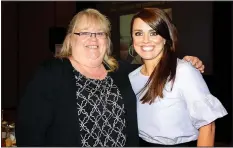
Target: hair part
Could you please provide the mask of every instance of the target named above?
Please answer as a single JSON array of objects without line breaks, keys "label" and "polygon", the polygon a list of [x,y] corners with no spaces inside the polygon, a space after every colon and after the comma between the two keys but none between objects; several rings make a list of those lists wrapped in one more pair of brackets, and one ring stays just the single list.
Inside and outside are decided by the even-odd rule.
[{"label": "hair part", "polygon": [[175,27],[172,23],[170,17],[162,10],[158,8],[145,8],[133,16],[131,23],[131,36],[132,38],[133,25],[134,21],[136,18],[140,18],[159,34],[161,36],[166,40],[163,51],[163,54],[159,62],[153,71],[144,87],[140,90],[138,94],[140,94],[145,91],[147,92],[145,94],[140,101],[144,104],[144,103],[148,103],[150,104],[154,102],[157,97],[163,98],[163,91],[166,83],[170,81],[172,81],[172,85],[171,90],[172,90],[175,79],[176,70],[177,62],[176,48],[177,44],[177,32]]},{"label": "hair part", "polygon": [[85,24],[87,28],[93,25],[100,25],[100,28],[103,29],[106,34],[107,34],[108,46],[107,50],[104,56],[103,63],[104,63],[109,67],[109,71],[116,71],[114,70],[118,69],[118,63],[116,59],[111,56],[112,52],[112,43],[110,38],[111,34],[110,32],[111,30],[111,26],[110,22],[107,17],[99,12],[98,10],[89,8],[82,11],[81,11],[74,16],[70,23],[62,46],[61,51],[58,55],[55,56],[58,58],[67,58],[71,56],[72,54],[72,50],[71,41],[76,29],[80,29],[79,28],[84,22],[87,24]]}]

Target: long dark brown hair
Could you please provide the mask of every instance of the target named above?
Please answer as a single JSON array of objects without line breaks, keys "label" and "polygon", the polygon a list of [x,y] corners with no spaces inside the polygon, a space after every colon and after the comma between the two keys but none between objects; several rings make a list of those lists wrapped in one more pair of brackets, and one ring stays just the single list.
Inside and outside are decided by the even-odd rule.
[{"label": "long dark brown hair", "polygon": [[[153,71],[144,87],[143,87],[139,93],[141,93],[146,90],[148,90],[140,101],[142,101],[142,103],[148,103],[150,104],[154,102],[157,96],[158,96],[163,99],[163,90],[167,81],[169,82],[170,81],[174,82],[175,78],[177,62],[176,48],[177,44],[177,32],[175,27],[172,23],[170,18],[167,14],[167,13],[162,10],[158,8],[145,8],[133,16],[131,23],[131,37],[132,39],[133,25],[134,21],[136,18],[140,18],[159,34],[162,37],[166,40],[163,51],[163,54],[159,62]],[[171,89],[172,91],[172,86]]]}]

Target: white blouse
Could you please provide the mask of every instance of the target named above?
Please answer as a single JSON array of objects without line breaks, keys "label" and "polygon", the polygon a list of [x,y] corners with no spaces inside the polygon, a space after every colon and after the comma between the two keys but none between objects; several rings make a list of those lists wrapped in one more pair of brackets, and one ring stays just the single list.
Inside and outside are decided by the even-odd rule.
[{"label": "white blouse", "polygon": [[171,145],[183,143],[192,141],[197,140],[199,132],[198,129],[203,126],[208,124],[217,119],[227,115],[227,112],[219,100],[210,93],[208,88],[200,72],[196,69],[188,62],[178,59],[177,63],[177,67],[175,80],[174,85],[171,92],[171,82],[167,82],[163,91],[164,98],[157,97],[155,102],[150,105],[147,103],[143,104],[139,101],[145,93],[138,94],[138,93],[144,86],[148,80],[149,76],[142,75],[140,71],[142,66],[138,68],[129,74],[129,78],[133,89],[135,94],[137,94],[137,111],[138,120],[139,136],[144,140],[148,142],[153,143],[167,145]]}]

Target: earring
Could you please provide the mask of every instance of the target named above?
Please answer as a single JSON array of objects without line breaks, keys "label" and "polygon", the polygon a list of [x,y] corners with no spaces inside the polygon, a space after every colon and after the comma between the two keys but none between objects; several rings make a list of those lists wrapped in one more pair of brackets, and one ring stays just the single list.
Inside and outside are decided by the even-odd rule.
[{"label": "earring", "polygon": [[134,54],[134,49],[132,45],[130,45],[128,52],[131,57],[135,57]]}]

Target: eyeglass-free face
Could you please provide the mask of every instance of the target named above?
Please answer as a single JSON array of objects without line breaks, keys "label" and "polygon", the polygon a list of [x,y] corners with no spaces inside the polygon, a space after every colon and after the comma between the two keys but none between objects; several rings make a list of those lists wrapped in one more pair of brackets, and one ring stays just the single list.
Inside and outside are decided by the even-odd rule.
[{"label": "eyeglass-free face", "polygon": [[137,18],[134,20],[132,33],[133,41],[133,45],[135,50],[138,54],[144,60],[148,60],[155,61],[155,62],[162,56],[165,42],[165,39],[162,37],[146,23],[141,19],[139,18]]},{"label": "eyeglass-free face", "polygon": [[85,39],[88,38],[92,37],[96,37],[98,39],[106,39],[107,38],[107,34],[104,32],[98,32],[94,33],[90,32],[80,32],[76,33],[76,31],[74,34],[79,36]]}]

